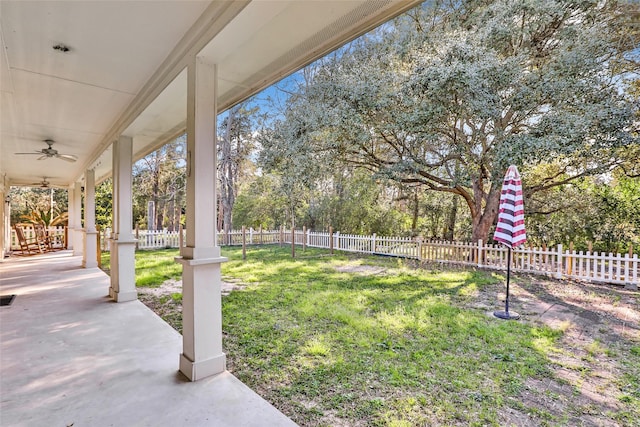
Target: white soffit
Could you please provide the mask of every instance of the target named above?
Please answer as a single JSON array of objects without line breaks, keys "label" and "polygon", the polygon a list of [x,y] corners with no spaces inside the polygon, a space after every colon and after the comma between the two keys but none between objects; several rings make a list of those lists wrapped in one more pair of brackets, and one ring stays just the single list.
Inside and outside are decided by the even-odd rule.
[{"label": "white soffit", "polygon": [[[0,176],[6,175],[11,182],[38,182],[45,173],[55,185],[68,185],[80,177],[85,169],[95,167],[98,180],[110,175],[111,161],[110,146],[120,133],[133,137],[136,160],[184,130],[186,115],[186,76],[183,71],[190,57],[201,54],[207,62],[218,64],[219,110],[223,111],[343,44],[421,2],[414,0],[187,1],[183,0],[151,1],[18,1],[0,0],[0,34],[3,50],[0,55]],[[55,150],[80,157],[76,163],[67,163],[58,159],[35,160],[37,156],[15,156],[14,152],[31,152],[45,148],[42,139],[56,139]],[[51,48],[60,43],[70,46],[71,52],[62,53]]]},{"label": "white soffit", "polygon": [[[208,1],[12,1],[0,0],[0,32],[2,47],[0,54],[0,174],[6,175],[12,183],[40,181],[45,174],[53,184],[67,184],[81,176],[88,161],[115,121],[135,98],[171,50],[208,6]],[[37,160],[38,156],[16,156],[15,152],[33,152],[45,148],[44,139],[56,140],[53,148],[62,153],[75,155],[80,159],[74,164],[57,159]],[[52,48],[61,43],[71,50],[66,53]]]},{"label": "white soffit", "polygon": [[[234,19],[219,32],[198,54],[209,63],[218,64],[218,107],[221,112],[247,98],[345,43],[404,11],[420,3],[419,1],[369,0],[281,1],[254,0],[241,10]],[[184,131],[186,115],[186,75],[184,71],[127,128],[124,133],[134,138],[134,158],[139,159]]]}]

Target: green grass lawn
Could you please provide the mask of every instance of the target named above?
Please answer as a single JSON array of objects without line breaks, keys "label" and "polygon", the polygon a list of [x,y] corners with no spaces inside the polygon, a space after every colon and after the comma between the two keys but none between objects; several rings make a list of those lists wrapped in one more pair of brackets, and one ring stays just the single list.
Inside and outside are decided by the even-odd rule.
[{"label": "green grass lawn", "polygon": [[[485,425],[498,423],[497,410],[508,397],[518,392],[526,377],[549,375],[544,355],[561,332],[530,327],[518,322],[498,322],[479,311],[460,309],[458,303],[473,298],[473,293],[498,280],[485,272],[430,272],[405,268],[399,260],[390,258],[312,257],[321,253],[307,250],[303,259],[292,260],[284,250],[274,249],[251,249],[245,262],[239,260],[235,250],[226,250],[231,260],[222,270],[225,275],[253,285],[227,296],[223,305],[225,346],[234,374],[251,387],[261,390],[269,400],[303,425],[338,424],[343,419],[366,424],[404,426],[439,424]],[[336,267],[355,263],[369,263],[388,267],[384,274],[368,274],[336,271]]]},{"label": "green grass lawn", "polygon": [[[181,278],[182,270],[182,266],[175,262],[174,258],[180,255],[178,249],[161,249],[159,250],[146,250],[136,251],[136,260],[135,264],[136,272],[136,285],[143,287],[156,287],[161,285],[165,280]],[[110,256],[110,252],[103,252],[101,255],[101,264],[103,269],[108,272],[109,268]]]},{"label": "green grass lawn", "polygon": [[[506,421],[502,416],[508,408],[527,413],[543,425],[571,425],[570,416],[540,407],[528,408],[519,399],[528,380],[550,381],[553,375],[549,354],[563,351],[556,346],[564,331],[522,322],[496,320],[484,310],[470,307],[478,295],[503,283],[501,276],[481,271],[432,271],[407,267],[403,261],[393,258],[353,256],[342,254],[328,255],[327,251],[308,249],[292,259],[288,247],[249,247],[246,261],[241,260],[241,248],[223,248],[223,254],[231,259],[223,265],[223,279],[247,286],[223,298],[224,346],[230,371],[300,425],[371,425],[378,426],[453,425],[497,425]],[[157,286],[166,279],[180,277],[180,266],[174,263],[175,250],[137,252],[136,274],[138,286]],[[640,369],[630,369],[625,407],[620,426],[640,415],[635,409],[640,402]],[[636,351],[628,362],[640,364],[640,351]]]}]

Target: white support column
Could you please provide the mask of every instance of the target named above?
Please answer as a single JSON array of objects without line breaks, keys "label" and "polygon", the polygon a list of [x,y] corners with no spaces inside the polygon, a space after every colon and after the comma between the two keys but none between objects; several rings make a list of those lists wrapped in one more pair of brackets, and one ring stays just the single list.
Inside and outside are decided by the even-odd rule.
[{"label": "white support column", "polygon": [[123,302],[137,299],[137,292],[135,286],[135,246],[136,242],[132,229],[133,216],[132,211],[132,138],[121,136],[113,145],[112,157],[113,177],[113,231],[111,235],[110,247],[111,251],[110,258],[110,278],[111,282],[109,294],[116,302]]},{"label": "white support column", "polygon": [[73,239],[73,255],[78,256],[83,255],[83,245],[84,231],[82,225],[82,184],[79,182],[75,182],[73,190],[73,208],[72,210],[73,216],[70,216],[70,224],[73,224],[73,229],[69,229],[70,239]]},{"label": "white support column", "polygon": [[82,267],[89,268],[97,267],[97,234],[95,223],[95,172],[92,168],[85,171],[85,185],[84,224],[83,255]]},{"label": "white support column", "polygon": [[75,205],[74,200],[75,194],[74,189],[74,185],[69,185],[67,190],[68,200],[68,213],[67,230],[67,234],[66,249],[73,249],[74,245],[74,235]]},{"label": "white support column", "polygon": [[0,263],[4,260],[5,255],[7,255],[11,249],[10,226],[8,219],[10,214],[10,202],[7,197],[9,189],[4,187],[3,183],[0,182]]},{"label": "white support column", "polygon": [[180,357],[180,371],[192,382],[226,370],[226,358],[222,350],[221,276],[219,265],[227,259],[220,257],[220,249],[216,244],[215,231],[216,207],[216,122],[217,70],[215,65],[209,65],[196,56],[188,66],[187,113],[187,173],[186,244],[176,261],[183,265],[183,352]]},{"label": "white support column", "polygon": [[10,191],[10,187],[8,184],[6,174],[2,174],[0,177],[0,263],[4,260],[5,255],[8,256],[11,250],[11,236],[10,213],[10,200],[8,196]]}]

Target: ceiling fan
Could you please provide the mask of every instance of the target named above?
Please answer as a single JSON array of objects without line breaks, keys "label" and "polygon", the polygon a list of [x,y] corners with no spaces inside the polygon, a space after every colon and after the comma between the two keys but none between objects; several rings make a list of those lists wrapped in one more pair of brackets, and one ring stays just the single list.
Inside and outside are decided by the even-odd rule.
[{"label": "ceiling fan", "polygon": [[43,160],[49,158],[55,157],[69,162],[74,162],[77,160],[77,156],[69,154],[61,154],[56,150],[51,147],[56,141],[49,139],[43,141],[49,146],[46,148],[44,148],[38,151],[26,153],[14,153],[17,155],[41,155],[37,160]]},{"label": "ceiling fan", "polygon": [[47,179],[47,177],[43,177],[43,180],[40,182],[33,183],[30,185],[34,186],[38,186],[40,188],[44,189],[48,189],[57,187],[56,185],[52,185]]}]

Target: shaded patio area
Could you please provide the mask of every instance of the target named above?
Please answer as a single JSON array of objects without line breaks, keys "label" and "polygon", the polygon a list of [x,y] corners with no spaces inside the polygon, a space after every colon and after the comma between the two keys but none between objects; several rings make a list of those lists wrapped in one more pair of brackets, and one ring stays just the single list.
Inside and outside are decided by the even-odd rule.
[{"label": "shaded patio area", "polygon": [[108,426],[112,425],[147,426],[207,425],[224,426],[291,426],[295,424],[228,372],[192,383],[177,371],[183,337],[139,301],[115,303],[108,297],[109,277],[98,268],[80,268],[81,258],[67,251],[30,257],[14,257],[0,264],[0,295],[16,294],[12,305],[0,308],[0,388],[3,392],[0,407],[0,423],[4,426],[50,425],[67,426]]}]

